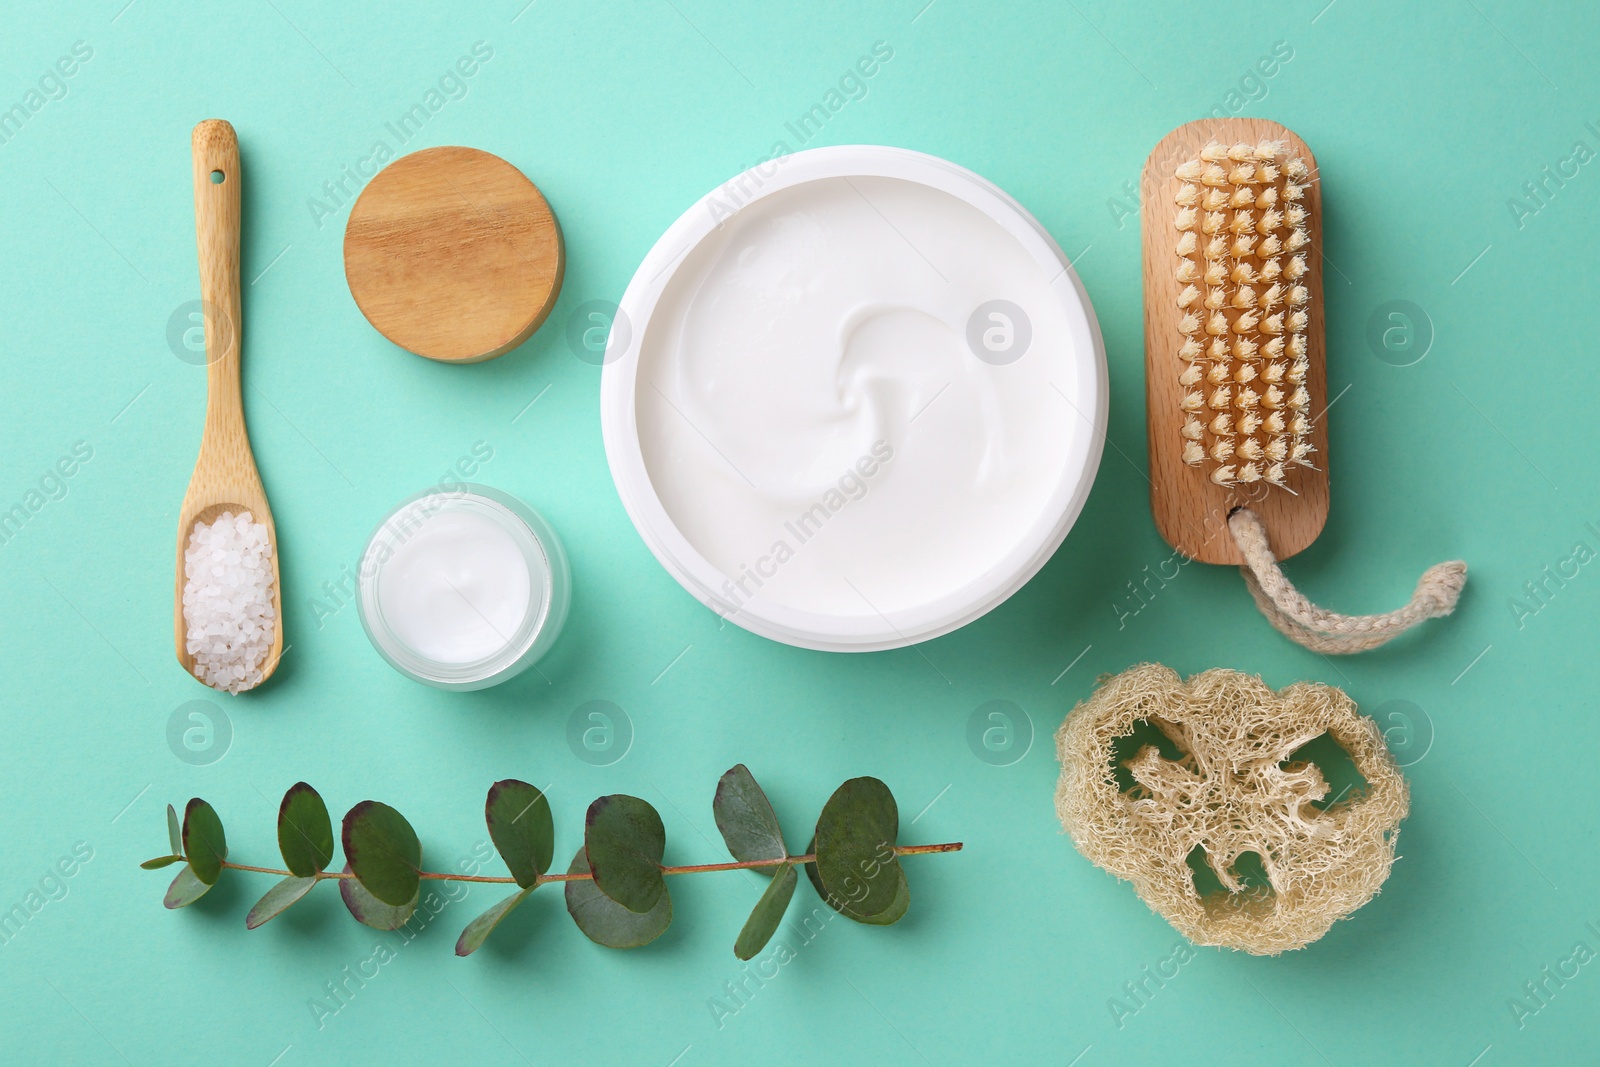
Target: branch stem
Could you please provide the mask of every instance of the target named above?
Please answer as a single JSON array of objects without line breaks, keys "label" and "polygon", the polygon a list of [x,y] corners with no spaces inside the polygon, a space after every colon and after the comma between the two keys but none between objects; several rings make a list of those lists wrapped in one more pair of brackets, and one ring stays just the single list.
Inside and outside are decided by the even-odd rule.
[{"label": "branch stem", "polygon": [[[786,863],[798,865],[815,862],[815,853],[774,859],[682,866],[662,866],[663,875],[704,873],[780,866]],[[445,872],[418,872],[421,879],[475,883],[516,884],[516,879],[509,877],[456,874]],[[894,847],[896,856],[935,854],[959,851],[964,847],[962,842],[945,843]],[[293,873],[287,870],[240,864],[224,861],[223,868],[288,877]],[[546,874],[540,876],[538,883],[592,880],[592,873],[573,874]],[[319,880],[337,880],[355,877],[350,872],[319,872],[315,877]]]}]

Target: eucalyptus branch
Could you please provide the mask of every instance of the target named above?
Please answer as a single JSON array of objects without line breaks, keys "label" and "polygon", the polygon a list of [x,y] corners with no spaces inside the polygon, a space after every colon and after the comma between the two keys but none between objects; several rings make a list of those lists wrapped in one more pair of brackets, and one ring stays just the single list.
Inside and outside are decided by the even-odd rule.
[{"label": "eucalyptus branch", "polygon": [[[662,875],[675,875],[777,867],[786,864],[807,864],[816,862],[816,854],[812,854],[755,861],[660,867]],[[418,871],[418,879],[493,884],[517,884],[517,879],[512,877],[468,875],[449,872]],[[894,846],[895,856],[935,854],[959,851],[965,846],[963,842],[909,846]],[[225,869],[293,877],[293,872],[288,870],[247,865],[224,861],[221,866]],[[593,874],[587,872],[572,874],[541,874],[536,883],[593,880]],[[349,872],[320,872],[314,877],[320,880],[350,879],[356,876]]]},{"label": "eucalyptus branch", "polygon": [[407,924],[418,905],[422,880],[514,885],[518,890],[469,923],[455,945],[458,956],[475,952],[491,931],[535,889],[548,882],[564,883],[567,910],[585,935],[605,947],[636,948],[656,939],[669,926],[673,914],[664,876],[751,869],[772,879],[741,931],[734,948],[739,959],[751,959],[770,940],[790,902],[801,866],[821,898],[842,915],[870,925],[887,925],[903,917],[910,901],[900,857],[960,851],[962,842],[897,846],[898,808],[888,788],[876,778],[855,778],[841,785],[825,805],[806,853],[791,856],[767,796],[741,763],[721,776],[713,800],[713,814],[734,861],[680,866],[661,864],[666,838],[658,812],[644,800],[618,793],[596,799],[587,810],[583,843],[565,873],[551,873],[555,830],[547,797],[532,785],[511,778],[492,785],[484,811],[490,838],[509,871],[509,876],[423,871],[420,842],[401,813],[377,801],[361,801],[343,817],[340,837],[347,865],[342,871],[327,870],[333,859],[333,826],[323,798],[306,782],[290,787],[279,808],[278,838],[286,869],[229,862],[223,825],[212,806],[197,797],[188,802],[181,825],[175,808],[167,807],[170,853],[141,864],[148,870],[183,862],[165,897],[167,908],[184,907],[203,896],[227,869],[281,877],[251,909],[245,925],[253,930],[303,898],[321,881],[336,882],[350,914],[368,926],[389,931]]}]

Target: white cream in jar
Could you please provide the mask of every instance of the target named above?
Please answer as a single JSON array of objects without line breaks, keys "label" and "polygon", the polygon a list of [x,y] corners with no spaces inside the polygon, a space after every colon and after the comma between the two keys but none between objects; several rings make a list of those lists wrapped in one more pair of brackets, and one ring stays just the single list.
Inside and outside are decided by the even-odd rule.
[{"label": "white cream in jar", "polygon": [[[649,259],[628,292],[644,321],[607,388],[631,375],[632,421],[625,434],[608,418],[608,453],[626,505],[658,557],[701,599],[737,623],[792,643],[825,648],[892,647],[952,628],[1001,601],[1048,558],[1086,495],[1104,431],[1104,373],[1098,338],[1061,254],[1014,203],[967,171],[931,161],[992,191],[987,211],[939,184],[881,173],[822,176],[763,191],[729,213],[708,197],[711,220],[654,294],[636,299]],[[637,452],[649,493],[624,476],[619,435]],[[1009,210],[1035,231],[996,219]],[[782,172],[812,152],[768,165]],[[871,148],[924,162],[933,157]]]},{"label": "white cream in jar", "polygon": [[532,588],[527,558],[504,524],[485,512],[460,508],[443,508],[428,514],[429,499],[400,514],[396,522],[415,521],[413,536],[396,542],[391,556],[383,566],[376,589],[379,604],[396,637],[422,657],[439,663],[462,664],[483,660],[508,645],[542,592]]},{"label": "white cream in jar", "polygon": [[362,624],[377,651],[402,674],[440,688],[477,689],[506,680],[532,665],[551,647],[563,626],[570,598],[570,574],[563,546],[543,517],[516,498],[487,486],[463,485],[458,488],[429,490],[406,500],[383,521],[370,539],[359,569],[359,607]]}]

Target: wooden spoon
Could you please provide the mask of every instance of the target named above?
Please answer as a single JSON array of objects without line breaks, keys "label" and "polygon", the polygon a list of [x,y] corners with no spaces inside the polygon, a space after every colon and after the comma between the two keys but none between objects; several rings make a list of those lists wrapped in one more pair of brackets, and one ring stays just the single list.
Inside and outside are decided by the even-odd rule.
[{"label": "wooden spoon", "polygon": [[186,651],[186,627],[182,600],[185,584],[185,550],[196,522],[211,523],[225,511],[249,511],[256,522],[266,526],[270,542],[273,579],[274,640],[260,671],[263,682],[274,672],[283,651],[283,619],[276,533],[266,496],[250,447],[242,404],[240,358],[242,331],[240,274],[241,170],[236,133],[229,122],[210,118],[198,124],[191,135],[198,253],[207,365],[207,408],[199,456],[181,508],[178,532],[175,607],[176,656],[185,670],[195,675],[195,661]]}]

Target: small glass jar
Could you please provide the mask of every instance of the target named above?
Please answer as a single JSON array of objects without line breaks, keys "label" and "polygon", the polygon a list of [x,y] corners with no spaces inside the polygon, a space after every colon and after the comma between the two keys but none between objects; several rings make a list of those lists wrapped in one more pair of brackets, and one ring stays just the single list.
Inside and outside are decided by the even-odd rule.
[{"label": "small glass jar", "polygon": [[513,496],[483,485],[461,484],[451,489],[431,488],[406,499],[380,523],[370,539],[358,570],[360,620],[375,649],[399,672],[421,683],[444,689],[476,691],[513,678],[539,660],[555,642],[568,614],[571,582],[569,564],[559,538],[541,515]]}]

